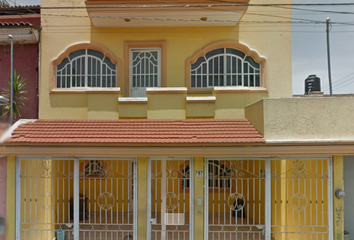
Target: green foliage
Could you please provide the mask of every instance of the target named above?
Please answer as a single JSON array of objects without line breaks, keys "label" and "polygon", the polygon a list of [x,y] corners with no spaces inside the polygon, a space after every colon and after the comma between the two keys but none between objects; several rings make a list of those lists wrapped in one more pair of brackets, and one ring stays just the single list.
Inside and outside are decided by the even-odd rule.
[{"label": "green foliage", "polygon": [[[26,79],[21,77],[19,73],[16,71],[14,71],[13,76],[13,119],[19,119],[21,116],[21,112],[24,107],[25,107],[25,102],[29,99],[25,96],[27,92],[25,89],[26,83]],[[9,102],[5,104],[5,110],[3,116],[8,118],[10,117],[11,103],[10,98],[11,100],[11,77],[8,83],[8,88],[4,89],[2,93],[3,97],[9,98]]]},{"label": "green foliage", "polygon": [[5,0],[0,0],[0,6],[3,7],[10,7],[10,4]]}]

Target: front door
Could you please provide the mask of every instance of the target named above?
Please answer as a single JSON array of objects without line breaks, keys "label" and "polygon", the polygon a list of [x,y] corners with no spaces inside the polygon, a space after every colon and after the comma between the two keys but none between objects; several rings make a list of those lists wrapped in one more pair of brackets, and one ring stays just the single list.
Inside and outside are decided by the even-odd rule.
[{"label": "front door", "polygon": [[193,169],[191,159],[177,158],[162,159],[154,158],[150,158],[149,161],[148,199],[148,214],[149,218],[148,225],[148,239],[153,239],[170,240],[175,239],[186,240],[193,239],[192,221],[193,213],[193,201],[191,200],[193,191]]},{"label": "front door", "polygon": [[161,87],[161,48],[144,48],[142,49],[130,49],[130,97],[146,97],[146,87]]}]

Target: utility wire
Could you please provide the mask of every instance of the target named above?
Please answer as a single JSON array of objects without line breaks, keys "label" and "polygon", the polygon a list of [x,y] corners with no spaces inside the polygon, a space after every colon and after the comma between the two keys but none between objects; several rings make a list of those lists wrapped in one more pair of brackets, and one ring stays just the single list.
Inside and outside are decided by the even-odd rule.
[{"label": "utility wire", "polygon": [[333,91],[334,90],[337,90],[352,84],[354,83],[354,80],[351,79],[354,79],[354,77],[351,78],[347,80],[352,80],[352,81],[342,86],[338,86],[334,87]]},{"label": "utility wire", "polygon": [[[335,84],[337,85],[333,87],[336,88],[339,86],[341,86],[341,85],[346,83],[350,80],[354,78],[354,77],[349,79],[346,79],[347,77],[354,75],[354,73],[352,73],[334,82],[334,84]],[[328,90],[327,87],[328,89],[329,85],[327,85],[324,87],[322,88]],[[347,80],[343,81],[345,79]]]}]

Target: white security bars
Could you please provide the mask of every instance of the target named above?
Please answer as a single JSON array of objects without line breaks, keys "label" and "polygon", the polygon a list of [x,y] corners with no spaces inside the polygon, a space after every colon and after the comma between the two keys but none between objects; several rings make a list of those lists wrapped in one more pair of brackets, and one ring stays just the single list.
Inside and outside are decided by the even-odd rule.
[{"label": "white security bars", "polygon": [[104,54],[98,51],[90,49],[84,49],[73,52],[58,65],[56,74],[57,78],[56,88],[74,88],[117,87],[117,67],[110,59],[105,57]]},{"label": "white security bars", "polygon": [[272,194],[271,198],[272,206],[272,239],[278,240],[287,239],[301,240],[303,239],[310,240],[314,239],[321,240],[333,239],[331,219],[332,212],[331,208],[330,199],[333,196],[330,184],[331,172],[331,159],[294,159],[292,160],[277,160],[271,161],[271,173]]},{"label": "white security bars", "polygon": [[137,224],[136,213],[136,164],[135,159],[102,159],[98,158],[92,159],[19,159],[17,167],[19,172],[17,196],[19,196],[20,214],[17,223],[17,240],[35,239],[78,240],[90,240],[127,239],[132,240],[137,238],[136,229]]},{"label": "white security bars", "polygon": [[265,239],[265,195],[266,191],[265,180],[265,160],[242,160],[214,158],[207,158],[205,162],[205,171],[206,175],[205,180],[205,205],[208,212],[205,219],[207,232],[206,230],[205,234],[209,240],[221,240],[232,239],[247,240]]},{"label": "white security bars", "polygon": [[[204,173],[204,239],[215,240],[235,239],[240,240],[281,240],[285,239],[302,240],[325,240],[333,239],[332,174],[332,161],[328,158],[315,159],[305,158],[289,158],[285,159],[265,158],[205,158]],[[111,239],[130,240],[137,240],[137,209],[136,158],[111,159],[107,158],[18,158],[16,176],[16,218],[16,240],[42,239],[71,240],[107,240]],[[194,236],[194,163],[191,158],[148,158],[147,200],[142,200],[143,204],[147,202],[147,238],[153,240],[193,240]]]},{"label": "white security bars", "polygon": [[151,48],[146,49],[130,49],[130,79],[131,93],[131,97],[146,97],[146,87],[159,87],[161,84],[161,48]]}]

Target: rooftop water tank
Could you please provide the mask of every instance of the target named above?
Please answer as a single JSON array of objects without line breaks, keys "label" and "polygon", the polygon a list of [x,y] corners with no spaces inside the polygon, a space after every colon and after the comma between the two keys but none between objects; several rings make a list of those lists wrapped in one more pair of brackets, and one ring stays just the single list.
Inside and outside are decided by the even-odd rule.
[{"label": "rooftop water tank", "polygon": [[320,78],[313,74],[306,78],[305,83],[305,94],[308,94],[312,92],[321,92],[321,85]]}]

